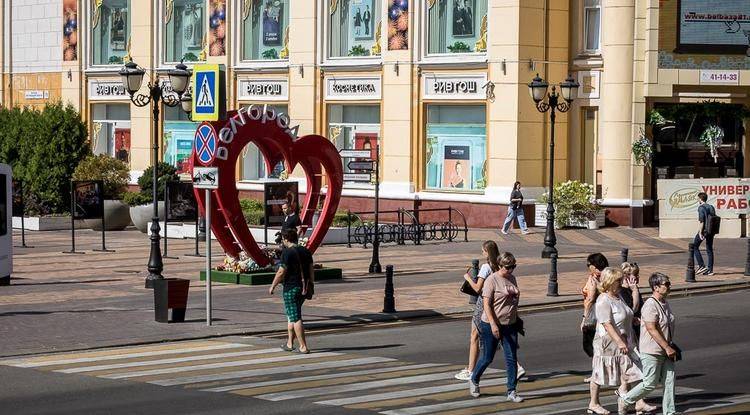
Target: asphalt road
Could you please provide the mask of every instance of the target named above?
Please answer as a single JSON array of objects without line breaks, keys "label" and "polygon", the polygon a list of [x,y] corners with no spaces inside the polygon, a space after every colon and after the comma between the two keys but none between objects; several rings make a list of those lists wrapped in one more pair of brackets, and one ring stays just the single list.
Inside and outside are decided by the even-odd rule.
[{"label": "asphalt road", "polygon": [[[527,336],[521,340],[520,358],[531,376],[518,386],[520,394],[528,398],[521,406],[505,403],[501,371],[484,378],[483,398],[470,399],[464,383],[452,380],[451,374],[467,361],[468,320],[440,320],[383,325],[355,331],[313,333],[309,341],[316,353],[305,356],[274,351],[280,340],[232,337],[203,342],[175,343],[159,346],[129,347],[112,351],[0,361],[0,414],[363,414],[382,413],[386,415],[433,413],[450,414],[583,414],[587,400],[587,387],[582,380],[590,369],[590,361],[581,350],[578,328],[580,309],[525,315]],[[750,414],[750,357],[749,291],[740,292],[674,299],[671,304],[678,318],[676,342],[683,348],[685,360],[678,364],[678,410],[698,414]],[[609,410],[616,410],[610,390],[604,393]],[[492,367],[499,369],[503,362],[498,358]],[[295,365],[308,365],[302,370],[294,370]],[[225,388],[214,392],[204,391],[211,388]],[[659,404],[658,396],[649,402]]]}]

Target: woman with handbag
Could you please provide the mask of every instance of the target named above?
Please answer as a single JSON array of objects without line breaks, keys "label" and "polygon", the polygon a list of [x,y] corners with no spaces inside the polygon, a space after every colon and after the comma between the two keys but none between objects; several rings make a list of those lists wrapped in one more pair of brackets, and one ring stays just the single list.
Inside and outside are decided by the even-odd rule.
[{"label": "woman with handbag", "polygon": [[648,280],[654,296],[645,301],[641,311],[641,318],[639,352],[643,368],[643,381],[629,392],[618,400],[618,411],[625,413],[632,404],[646,396],[655,389],[658,384],[664,384],[664,393],[662,402],[663,414],[672,415],[676,413],[675,402],[675,376],[674,363],[681,359],[681,353],[672,341],[674,336],[675,317],[666,299],[670,292],[671,284],[668,276],[658,272],[652,274]]},{"label": "woman with handbag", "polygon": [[[475,307],[472,319],[468,366],[456,374],[455,378],[459,380],[465,381],[469,380],[476,363],[479,352],[479,329],[483,308],[483,301],[481,301],[481,293],[485,280],[493,273],[499,270],[498,258],[499,256],[499,250],[497,245],[494,241],[488,240],[482,244],[482,255],[485,259],[486,263],[482,265],[475,280],[471,276],[468,272],[464,274],[464,287],[470,288],[475,292],[472,294],[479,294],[479,299],[475,300]],[[467,291],[462,288],[462,292]]]},{"label": "woman with handbag", "polygon": [[518,316],[518,308],[520,293],[515,277],[512,273],[516,266],[516,259],[510,252],[504,252],[500,257],[498,261],[500,268],[498,272],[492,274],[485,282],[482,290],[483,310],[479,328],[482,353],[469,381],[470,396],[480,397],[479,385],[481,376],[493,360],[499,344],[502,344],[505,357],[506,369],[507,398],[508,402],[519,403],[524,401],[516,392],[517,378],[517,354],[519,329],[522,329],[522,322]]},{"label": "woman with handbag", "polygon": [[[592,374],[590,384],[590,402],[586,413],[603,415],[610,414],[599,402],[599,391],[602,386],[619,387],[622,394],[627,392],[629,384],[641,380],[640,361],[636,353],[632,324],[633,312],[619,295],[622,282],[622,273],[619,269],[608,267],[601,272],[601,293],[597,299],[595,307],[597,326],[593,343],[594,355],[592,359]],[[643,401],[639,402],[641,407],[645,405]]]},{"label": "woman with handbag", "polygon": [[[283,248],[279,266],[268,293],[273,296],[276,286],[283,283],[283,295],[284,307],[288,322],[288,338],[286,344],[281,345],[282,350],[307,354],[311,353],[305,341],[305,335],[302,317],[302,305],[306,298],[311,298],[314,288],[314,270],[312,254],[304,247],[297,245],[299,239],[295,228],[283,229],[281,233]],[[295,350],[294,345],[295,337],[299,342],[299,348]]]}]

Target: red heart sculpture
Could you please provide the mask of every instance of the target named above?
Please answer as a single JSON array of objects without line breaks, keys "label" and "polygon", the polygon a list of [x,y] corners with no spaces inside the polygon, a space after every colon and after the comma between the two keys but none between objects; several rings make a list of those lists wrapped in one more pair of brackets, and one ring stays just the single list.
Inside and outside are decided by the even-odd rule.
[{"label": "red heart sculpture", "polygon": [[[343,167],[338,151],[331,141],[319,135],[308,135],[293,141],[294,130],[288,127],[289,119],[284,115],[254,106],[245,111],[232,111],[228,113],[228,121],[206,122],[200,125],[211,125],[218,134],[212,160],[208,163],[200,162],[194,148],[190,168],[191,174],[194,166],[200,164],[219,168],[219,189],[212,190],[211,227],[214,234],[226,253],[236,259],[243,250],[261,266],[269,265],[270,261],[258,245],[250,231],[241,209],[235,179],[238,160],[245,146],[253,142],[266,160],[266,170],[270,173],[280,160],[285,163],[287,171],[291,172],[299,164],[304,170],[307,180],[307,191],[301,218],[303,225],[311,226],[314,212],[320,201],[323,169],[327,178],[327,189],[321,214],[306,246],[312,253],[320,245],[332,222],[339,203],[343,184]],[[205,190],[194,189],[200,212],[205,215]]]}]

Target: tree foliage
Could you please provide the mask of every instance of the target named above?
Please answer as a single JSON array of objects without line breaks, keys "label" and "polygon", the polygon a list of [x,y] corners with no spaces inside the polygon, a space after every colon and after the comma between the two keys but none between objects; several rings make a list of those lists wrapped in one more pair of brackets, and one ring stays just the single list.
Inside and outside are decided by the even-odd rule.
[{"label": "tree foliage", "polygon": [[92,154],[86,157],[76,168],[73,174],[73,180],[102,180],[104,185],[104,199],[120,199],[126,190],[130,176],[128,166],[123,162],[105,154],[95,155]]}]

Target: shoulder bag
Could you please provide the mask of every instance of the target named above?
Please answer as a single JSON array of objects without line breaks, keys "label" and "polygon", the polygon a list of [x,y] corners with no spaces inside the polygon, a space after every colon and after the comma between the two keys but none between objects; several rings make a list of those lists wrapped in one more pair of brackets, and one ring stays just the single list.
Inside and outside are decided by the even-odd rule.
[{"label": "shoulder bag", "polygon": [[[472,285],[466,280],[464,278],[464,280],[460,288],[460,292],[467,295],[475,297],[481,297],[481,293],[479,293],[473,289]],[[468,267],[466,273],[468,273],[472,268],[472,267]]]}]

